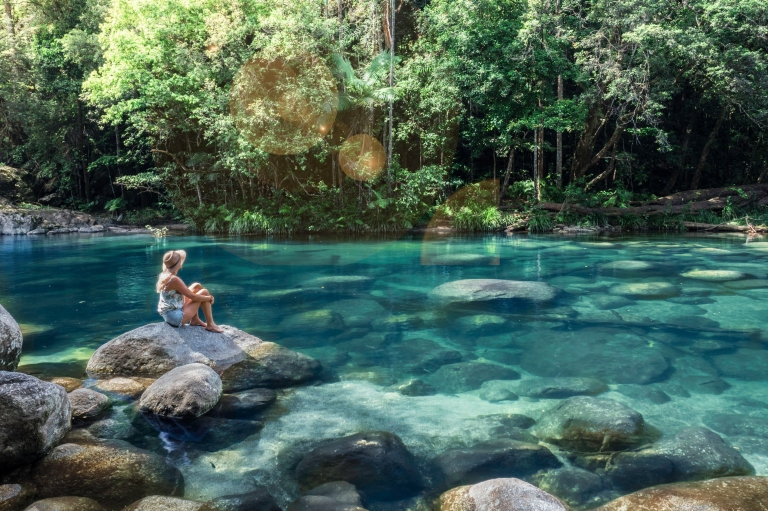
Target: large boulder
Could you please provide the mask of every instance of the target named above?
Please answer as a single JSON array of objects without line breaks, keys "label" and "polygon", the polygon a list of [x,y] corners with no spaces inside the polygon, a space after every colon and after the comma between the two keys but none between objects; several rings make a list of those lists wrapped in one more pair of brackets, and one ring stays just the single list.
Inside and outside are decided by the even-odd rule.
[{"label": "large boulder", "polygon": [[740,349],[733,353],[719,355],[712,357],[713,363],[723,376],[731,378],[750,380],[758,380],[763,381],[768,380],[768,371],[765,370],[768,365],[768,350],[760,349],[744,349]]},{"label": "large boulder", "polygon": [[614,400],[594,397],[579,396],[568,398],[543,414],[532,429],[533,434],[543,440],[573,451],[592,452],[624,449],[638,444],[644,437],[644,421],[641,414]]},{"label": "large boulder", "polygon": [[215,498],[203,506],[199,511],[282,511],[272,495],[263,489],[258,489],[248,493],[235,495],[228,495]]},{"label": "large boulder", "polygon": [[109,398],[105,395],[89,389],[78,388],[68,394],[72,410],[72,418],[76,420],[89,420],[97,418],[100,415],[110,406]]},{"label": "large boulder", "polygon": [[40,500],[35,502],[28,507],[23,511],[104,511],[104,508],[96,501],[89,498],[67,496],[69,497],[57,497]]},{"label": "large boulder", "polygon": [[121,511],[201,511],[205,505],[203,502],[201,502],[166,496],[148,496],[126,507]]},{"label": "large boulder", "polygon": [[199,327],[187,326],[175,328],[165,323],[157,323],[144,326],[123,334],[101,346],[92,356],[87,367],[89,374],[101,377],[118,376],[132,377],[136,376],[159,377],[174,368],[194,363],[204,364],[221,374],[224,390],[228,392],[258,387],[281,387],[295,385],[316,377],[322,369],[320,363],[311,358],[258,338],[229,326],[222,326],[223,333],[213,333]]},{"label": "large boulder", "polygon": [[0,485],[0,511],[15,511],[23,509],[28,505],[34,501],[35,493],[35,489],[33,485],[24,483],[26,484],[4,484]]},{"label": "large boulder", "polygon": [[218,374],[205,364],[193,363],[173,369],[158,379],[144,391],[139,403],[140,411],[144,413],[176,418],[196,418],[208,412],[217,404],[222,394],[222,383]]},{"label": "large boulder", "polygon": [[506,439],[485,442],[472,447],[453,449],[444,452],[435,459],[435,464],[442,472],[447,484],[451,486],[471,484],[489,479],[507,477],[525,477],[544,469],[560,468],[561,464],[548,448],[541,445]]},{"label": "large boulder", "polygon": [[617,499],[599,508],[595,511],[759,511],[765,510],[765,504],[768,500],[768,477],[731,477],[714,479],[700,482],[689,482],[664,485],[642,490]]},{"label": "large boulder", "polygon": [[32,475],[40,497],[50,497],[70,495],[92,498],[107,507],[125,506],[146,496],[158,494],[173,495],[183,494],[183,477],[179,470],[166,464],[164,457],[138,448],[122,440],[101,440],[91,439],[73,443],[66,443],[59,445],[33,467]]},{"label": "large boulder", "polygon": [[515,380],[520,378],[520,374],[509,368],[500,365],[477,362],[462,362],[440,366],[430,377],[429,382],[440,391],[446,393],[456,393],[470,391],[480,388],[484,382],[491,380]]},{"label": "large boulder", "polygon": [[598,379],[607,383],[628,383],[645,384],[661,378],[669,366],[661,351],[646,339],[635,334],[617,330],[593,328],[572,332],[550,332],[545,336],[538,336],[521,360],[521,367],[532,374],[544,377],[589,377]]},{"label": "large boulder", "polygon": [[752,466],[734,449],[726,444],[716,433],[700,426],[681,429],[673,438],[665,439],[640,450],[619,453],[609,459],[605,469],[605,477],[615,488],[632,491],[659,484],[683,481],[701,480],[716,477],[750,475],[754,473]]},{"label": "large boulder", "polygon": [[363,507],[362,500],[355,486],[344,481],[337,481],[326,483],[310,490],[306,494],[295,501],[287,508],[287,511],[363,511]]},{"label": "large boulder", "polygon": [[67,394],[63,387],[52,383],[46,382],[25,374],[0,371],[0,472],[35,460],[41,457],[58,443],[71,428],[71,408]]},{"label": "large boulder", "polygon": [[296,467],[296,477],[303,488],[309,489],[328,482],[339,481],[349,482],[372,497],[385,500],[396,499],[412,495],[422,487],[422,479],[413,457],[399,437],[389,432],[374,431],[365,433],[359,433],[332,441],[309,452]]},{"label": "large boulder", "polygon": [[524,481],[513,478],[487,480],[474,485],[457,487],[442,494],[439,499],[439,511],[570,511],[570,507],[555,497]]},{"label": "large boulder", "polygon": [[536,302],[542,302],[550,300],[556,297],[559,290],[543,282],[533,281],[522,281],[491,279],[466,279],[445,283],[433,289],[429,294],[430,298],[443,303],[460,303],[499,300],[526,300]]},{"label": "large boulder", "polygon": [[10,314],[0,304],[0,371],[15,371],[18,365],[21,354],[23,340],[21,331],[18,324]]}]

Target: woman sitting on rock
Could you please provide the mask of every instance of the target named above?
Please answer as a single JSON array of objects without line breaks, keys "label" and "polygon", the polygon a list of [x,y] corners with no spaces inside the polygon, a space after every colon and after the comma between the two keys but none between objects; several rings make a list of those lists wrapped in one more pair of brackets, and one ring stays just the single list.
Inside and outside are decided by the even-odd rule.
[{"label": "woman sitting on rock", "polygon": [[[156,290],[159,294],[158,312],[168,325],[176,327],[189,323],[194,326],[201,326],[212,332],[222,332],[222,329],[215,324],[212,312],[213,296],[198,283],[194,283],[188,288],[177,275],[181,269],[186,258],[186,252],[182,250],[168,251],[163,257],[163,268],[156,285]],[[200,307],[202,307],[207,323],[201,320],[198,313]]]}]

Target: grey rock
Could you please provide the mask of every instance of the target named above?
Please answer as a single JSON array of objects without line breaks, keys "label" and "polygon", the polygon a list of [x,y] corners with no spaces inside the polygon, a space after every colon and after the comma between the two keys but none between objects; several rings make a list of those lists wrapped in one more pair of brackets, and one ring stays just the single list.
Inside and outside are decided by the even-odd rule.
[{"label": "grey rock", "polygon": [[543,414],[532,429],[533,434],[543,440],[573,451],[592,452],[608,450],[621,450],[635,445],[642,441],[644,434],[644,421],[641,414],[614,400],[594,397],[577,396],[569,398]]},{"label": "grey rock", "polygon": [[18,365],[21,354],[23,340],[21,331],[18,324],[10,314],[0,304],[0,371],[15,371]]},{"label": "grey rock", "polygon": [[205,364],[193,363],[173,369],[161,377],[145,390],[139,402],[140,412],[176,418],[190,418],[199,417],[213,408],[218,402],[222,394],[222,381],[216,372]]},{"label": "grey rock", "polygon": [[419,379],[411,379],[406,382],[398,384],[392,387],[393,390],[403,395],[415,397],[422,396],[436,395],[437,391],[435,388]]},{"label": "grey rock", "polygon": [[744,415],[736,414],[716,413],[705,416],[703,421],[705,425],[715,430],[728,436],[743,435],[758,437],[768,438],[768,419],[760,417],[755,417]]},{"label": "grey rock", "polygon": [[387,432],[370,432],[356,434],[332,441],[311,451],[301,460],[296,469],[296,476],[302,488],[313,488],[327,482],[340,481],[347,481],[374,498],[385,500],[399,499],[416,493],[424,484],[413,457],[398,436]]},{"label": "grey rock", "polygon": [[265,489],[258,489],[251,492],[243,494],[223,496],[215,498],[201,508],[200,511],[282,511],[272,496]]},{"label": "grey rock", "polygon": [[89,498],[67,496],[69,497],[58,497],[45,499],[35,502],[23,511],[104,511],[104,508],[96,501]]},{"label": "grey rock", "polygon": [[100,415],[109,407],[109,398],[103,394],[87,389],[80,388],[73,391],[68,394],[72,410],[72,418],[76,420],[89,420],[97,418]]},{"label": "grey rock", "polygon": [[617,295],[639,299],[661,299],[676,296],[680,294],[680,289],[675,285],[665,282],[636,282],[634,283],[622,284],[614,286],[609,289],[609,293]]},{"label": "grey rock", "polygon": [[681,376],[678,380],[682,387],[691,392],[701,394],[707,394],[720,395],[732,386],[724,380],[715,376],[693,375]]},{"label": "grey rock", "polygon": [[723,376],[728,377],[749,380],[756,380],[763,381],[768,380],[768,351],[755,349],[740,349],[736,353],[719,355],[712,358],[714,364]]},{"label": "grey rock", "polygon": [[71,427],[71,406],[65,390],[56,384],[45,382],[25,374],[0,371],[0,447],[0,472],[38,459],[55,446],[67,433]]},{"label": "grey rock", "polygon": [[576,467],[564,467],[544,472],[539,476],[534,478],[535,484],[541,489],[560,498],[569,504],[576,506],[582,506],[590,502],[593,497],[604,489],[603,481],[599,475]]},{"label": "grey rock", "polygon": [[0,485],[0,510],[5,511],[17,511],[25,508],[34,501],[35,493],[35,489],[33,485],[25,483],[23,484],[4,484]]},{"label": "grey rock", "polygon": [[558,289],[543,282],[533,281],[521,281],[490,279],[469,279],[450,282],[436,287],[428,294],[431,299],[444,303],[461,303],[482,301],[519,299],[540,302],[551,300],[558,294]]},{"label": "grey rock", "polygon": [[663,391],[659,389],[642,385],[619,385],[617,391],[622,394],[636,400],[646,401],[658,404],[662,404],[671,401],[671,398]]},{"label": "grey rock", "polygon": [[501,478],[484,481],[474,485],[455,488],[442,494],[439,499],[439,511],[570,511],[569,507],[557,498],[530,484],[515,478]]},{"label": "grey rock", "polygon": [[121,511],[202,511],[205,504],[201,502],[178,498],[165,496],[148,496],[126,507]]},{"label": "grey rock", "polygon": [[64,209],[49,209],[33,210],[6,208],[0,211],[0,233],[5,235],[26,234],[34,230],[40,229],[46,231],[56,230],[69,232],[83,227],[89,227],[96,224],[96,220],[88,214]]},{"label": "grey rock", "polygon": [[476,362],[463,362],[441,366],[430,378],[429,382],[440,391],[444,393],[455,393],[464,392],[480,388],[484,382],[491,380],[512,380],[519,379],[520,375],[516,371],[500,365]]},{"label": "grey rock", "polygon": [[317,360],[270,342],[264,342],[260,344],[251,346],[246,349],[246,358],[239,363],[232,365],[220,374],[225,391],[229,393],[260,387],[277,388],[293,386],[317,378],[322,371],[322,366]]},{"label": "grey rock", "polygon": [[183,477],[179,470],[166,464],[164,457],[135,447],[127,442],[119,440],[98,440],[85,437],[78,444],[66,443],[59,445],[33,467],[32,476],[40,497],[44,498],[74,494],[96,500],[106,507],[112,508],[127,505],[146,496],[158,494],[174,495],[183,494]]},{"label": "grey rock", "polygon": [[280,326],[283,330],[305,332],[309,331],[314,332],[320,331],[321,332],[340,330],[344,329],[344,323],[340,314],[328,309],[323,309],[319,310],[314,310],[290,315],[281,321]]},{"label": "grey rock", "polygon": [[451,486],[472,484],[489,479],[507,477],[525,477],[541,470],[560,467],[561,463],[557,459],[545,446],[508,439],[498,439],[466,448],[451,449],[444,452],[434,460],[435,465],[441,470],[447,484]]},{"label": "grey rock", "polygon": [[360,495],[354,485],[344,481],[328,482],[309,491],[303,496],[291,504],[286,511],[361,511],[363,507]]},{"label": "grey rock", "polygon": [[520,349],[482,349],[477,352],[478,355],[484,359],[494,363],[514,366],[519,365],[524,351]]},{"label": "grey rock", "polygon": [[596,308],[602,310],[607,310],[616,309],[633,305],[634,301],[621,296],[602,294],[598,294],[594,295],[590,295],[585,298]]},{"label": "grey rock", "polygon": [[486,401],[491,402],[511,401],[519,399],[519,396],[510,388],[510,384],[508,382],[501,380],[490,380],[483,383],[480,390],[480,398]]},{"label": "grey rock", "polygon": [[105,418],[92,423],[85,429],[96,438],[109,439],[117,439],[126,440],[135,437],[140,436],[140,432],[126,420],[121,421],[113,418]]},{"label": "grey rock", "polygon": [[82,385],[82,380],[76,378],[66,377],[55,377],[50,380],[50,382],[61,386],[69,393],[76,389],[80,388]]},{"label": "grey rock", "polygon": [[719,477],[748,475],[754,473],[752,466],[734,449],[726,444],[716,433],[701,427],[690,427],[678,431],[674,438],[662,440],[640,451],[619,453],[611,458],[606,466],[605,476],[614,487],[624,490],[635,490],[650,486],[681,481],[701,480]]},{"label": "grey rock", "polygon": [[644,261],[632,260],[618,260],[603,264],[600,267],[604,270],[619,272],[639,272],[653,269],[656,266],[652,263]]},{"label": "grey rock", "polygon": [[224,394],[215,408],[211,413],[216,416],[224,418],[232,418],[234,419],[252,415],[267,408],[276,401],[276,392],[271,389],[263,389],[258,388],[231,394]]},{"label": "grey rock", "polygon": [[339,314],[343,319],[343,323],[347,328],[362,327],[368,326],[373,320],[384,315],[386,310],[383,306],[374,300],[352,299],[340,300],[327,304],[327,308],[335,313]]},{"label": "grey rock", "polygon": [[600,380],[593,378],[567,377],[561,377],[559,378],[539,378],[524,380],[516,384],[513,388],[518,395],[527,397],[538,398],[561,399],[578,395],[584,395],[593,396],[608,391],[608,387]]},{"label": "grey rock", "polygon": [[481,418],[496,421],[501,425],[507,427],[511,427],[523,429],[527,429],[533,426],[536,422],[535,420],[525,415],[512,413],[513,414],[506,414],[488,415]]}]

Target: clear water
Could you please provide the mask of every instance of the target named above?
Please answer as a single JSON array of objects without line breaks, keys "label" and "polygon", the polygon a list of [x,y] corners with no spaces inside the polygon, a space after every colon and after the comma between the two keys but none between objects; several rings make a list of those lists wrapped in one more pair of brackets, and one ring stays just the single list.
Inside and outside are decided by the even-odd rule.
[{"label": "clear water", "polygon": [[[419,459],[429,460],[446,449],[488,440],[497,426],[491,415],[521,413],[535,418],[558,400],[524,398],[496,403],[481,400],[479,390],[420,397],[403,396],[388,387],[415,377],[429,381],[434,365],[416,364],[438,348],[459,351],[463,359],[502,363],[522,374],[522,380],[550,376],[600,375],[612,389],[605,395],[640,411],[647,422],[667,436],[686,426],[707,424],[713,413],[724,413],[768,419],[768,353],[765,348],[768,315],[763,301],[768,295],[768,243],[737,236],[681,236],[578,238],[492,235],[475,237],[441,236],[367,240],[318,238],[285,240],[178,237],[159,240],[144,236],[66,236],[50,237],[0,237],[0,301],[22,325],[26,339],[20,370],[42,377],[81,376],[92,350],[120,333],[156,320],[154,284],[163,251],[184,248],[189,255],[181,275],[187,283],[200,280],[216,296],[215,319],[322,360],[327,375],[322,385],[284,390],[258,434],[234,433],[226,441],[207,445],[178,442],[146,431],[138,444],[163,453],[184,472],[188,498],[209,498],[265,485],[285,504],[298,492],[288,473],[302,452],[319,440],[372,429],[386,429],[399,435]],[[469,277],[544,281],[562,290],[557,299],[546,304],[488,303],[446,307],[430,300],[427,293],[440,284]],[[768,442],[733,431],[725,440],[738,448],[759,474],[768,475]],[[662,296],[626,295],[627,285],[666,283],[675,287]],[[623,271],[605,265],[627,260],[651,263],[648,269]],[[357,275],[369,279],[339,286],[316,278]],[[131,405],[114,407],[113,418],[127,422]],[[742,275],[687,274],[690,270],[730,270]],[[641,394],[650,389],[667,393],[667,403]],[[317,319],[293,315],[331,310]],[[326,318],[340,318],[345,322],[326,325]]]}]

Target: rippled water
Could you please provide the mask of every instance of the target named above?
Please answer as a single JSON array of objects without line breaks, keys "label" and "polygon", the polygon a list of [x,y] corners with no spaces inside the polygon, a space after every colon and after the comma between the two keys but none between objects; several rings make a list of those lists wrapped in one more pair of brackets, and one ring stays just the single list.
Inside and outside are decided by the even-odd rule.
[{"label": "rippled water", "polygon": [[[134,443],[166,454],[184,472],[188,498],[208,498],[265,484],[284,504],[296,496],[297,488],[288,474],[303,452],[321,440],[376,428],[396,432],[420,460],[429,460],[447,449],[493,438],[499,429],[498,414],[522,413],[534,418],[557,404],[557,399],[524,398],[493,403],[481,398],[482,374],[469,390],[438,374],[440,365],[458,362],[492,362],[520,374],[522,382],[543,377],[588,376],[599,378],[610,387],[604,395],[642,412],[646,422],[668,437],[684,426],[705,425],[716,430],[754,466],[758,474],[768,475],[768,428],[740,427],[746,416],[768,425],[768,352],[765,348],[768,315],[763,301],[768,295],[768,243],[739,236],[681,236],[578,238],[491,235],[367,240],[318,238],[285,240],[178,237],[159,240],[143,236],[70,236],[49,237],[0,237],[0,301],[21,324],[25,341],[20,370],[42,377],[81,376],[93,349],[126,330],[156,321],[154,283],[163,251],[184,248],[189,255],[181,276],[186,282],[201,281],[216,297],[216,320],[320,359],[325,369],[324,384],[281,391],[261,433],[235,432],[214,444],[181,443],[146,431]],[[560,290],[556,299],[540,303],[524,300],[449,305],[430,299],[429,291],[454,280],[479,278],[542,281]],[[411,398],[394,391],[394,385],[416,378],[429,383],[438,394]],[[113,418],[126,421],[126,408],[114,407]]]}]

